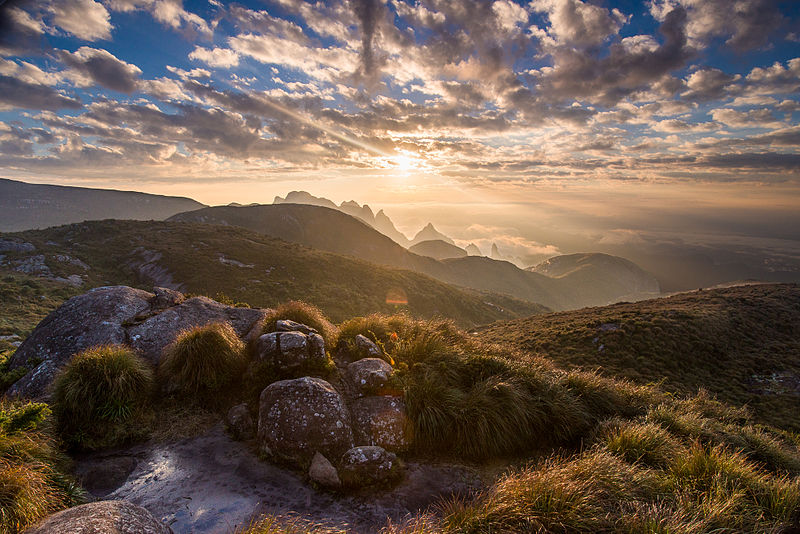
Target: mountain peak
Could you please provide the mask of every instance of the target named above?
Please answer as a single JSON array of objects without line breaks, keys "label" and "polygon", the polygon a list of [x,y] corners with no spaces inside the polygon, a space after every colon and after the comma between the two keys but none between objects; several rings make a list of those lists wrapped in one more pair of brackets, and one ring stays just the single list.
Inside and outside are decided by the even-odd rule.
[{"label": "mountain peak", "polygon": [[424,241],[443,241],[451,245],[455,244],[453,240],[436,230],[432,223],[430,221],[426,226],[421,229],[415,236],[412,241],[412,245],[420,243]]}]

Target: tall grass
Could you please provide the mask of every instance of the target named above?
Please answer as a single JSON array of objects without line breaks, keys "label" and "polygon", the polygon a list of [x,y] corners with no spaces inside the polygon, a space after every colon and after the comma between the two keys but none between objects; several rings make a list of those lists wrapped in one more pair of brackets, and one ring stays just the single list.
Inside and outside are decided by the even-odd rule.
[{"label": "tall grass", "polygon": [[92,348],[74,356],[56,378],[54,383],[53,408],[59,433],[69,447],[88,450],[110,447],[141,436],[143,429],[142,418],[146,417],[153,386],[153,374],[148,364],[128,348],[123,346],[106,345]]},{"label": "tall grass", "polygon": [[173,391],[186,398],[208,405],[219,402],[219,394],[228,388],[241,376],[247,363],[244,351],[245,346],[229,323],[212,323],[189,329],[183,332],[165,349],[158,367],[158,377],[166,391]]},{"label": "tall grass", "polygon": [[291,320],[313,328],[322,336],[327,345],[332,345],[335,341],[337,330],[335,326],[327,319],[322,311],[314,305],[299,301],[291,300],[278,305],[272,312],[267,315],[263,321],[262,333],[266,333],[276,331],[276,324],[278,320]]}]

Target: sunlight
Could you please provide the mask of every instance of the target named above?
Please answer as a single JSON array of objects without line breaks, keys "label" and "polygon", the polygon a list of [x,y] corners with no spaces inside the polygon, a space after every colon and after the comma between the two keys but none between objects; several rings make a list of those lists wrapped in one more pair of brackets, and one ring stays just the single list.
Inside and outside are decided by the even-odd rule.
[{"label": "sunlight", "polygon": [[401,152],[399,155],[389,158],[387,162],[389,168],[398,171],[403,174],[407,174],[420,169],[424,166],[424,162],[415,154],[408,152]]}]

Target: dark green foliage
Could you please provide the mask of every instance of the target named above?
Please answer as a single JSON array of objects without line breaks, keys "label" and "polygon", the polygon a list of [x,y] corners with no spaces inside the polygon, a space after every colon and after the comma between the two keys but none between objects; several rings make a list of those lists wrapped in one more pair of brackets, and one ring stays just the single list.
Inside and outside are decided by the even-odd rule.
[{"label": "dark green foliage", "polygon": [[234,384],[241,376],[246,365],[245,346],[229,323],[213,323],[187,330],[181,333],[172,344],[165,348],[158,369],[159,378],[165,390],[170,392],[174,391],[183,397],[193,399],[205,405],[214,405],[220,398],[219,394]]},{"label": "dark green foliage", "polygon": [[70,448],[91,450],[111,447],[142,436],[145,432],[143,421],[149,414],[149,403],[153,388],[153,374],[149,365],[127,347],[110,345],[95,347],[75,355],[59,374],[54,382],[53,407],[59,433]]},{"label": "dark green foliage", "polygon": [[326,346],[334,341],[337,332],[336,328],[325,316],[321,310],[314,305],[299,301],[292,300],[280,304],[264,319],[264,323],[262,331],[265,333],[276,331],[276,322],[279,320],[291,320],[313,328],[325,339]]}]

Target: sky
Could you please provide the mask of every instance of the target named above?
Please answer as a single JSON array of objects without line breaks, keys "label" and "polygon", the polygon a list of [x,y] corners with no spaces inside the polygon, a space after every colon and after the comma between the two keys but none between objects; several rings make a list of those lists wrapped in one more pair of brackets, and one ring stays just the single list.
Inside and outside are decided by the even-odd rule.
[{"label": "sky", "polygon": [[800,2],[772,0],[430,0],[266,1],[242,2],[159,0],[7,0],[0,7],[0,176],[33,182],[115,188],[187,196],[209,204],[265,202],[299,188],[339,202],[352,199],[384,209],[408,235],[430,220],[461,243],[498,241],[512,255],[530,258],[604,245],[650,243],[754,248],[800,261]]}]

